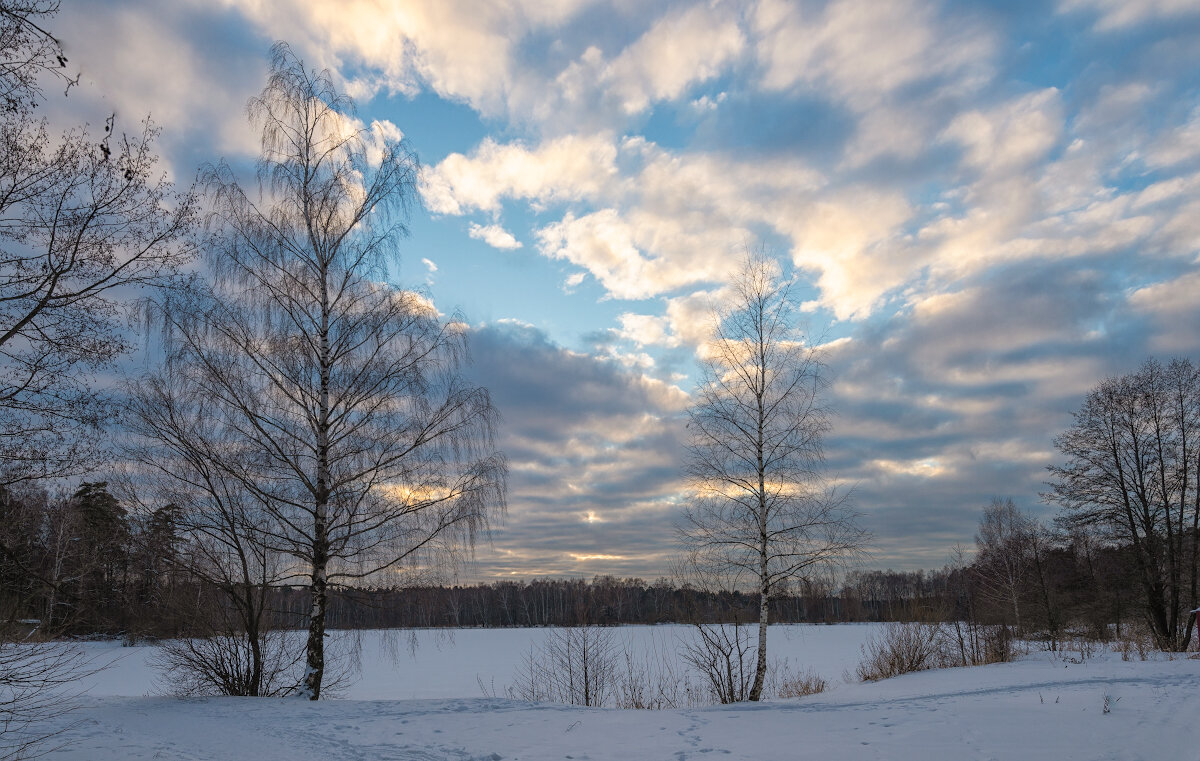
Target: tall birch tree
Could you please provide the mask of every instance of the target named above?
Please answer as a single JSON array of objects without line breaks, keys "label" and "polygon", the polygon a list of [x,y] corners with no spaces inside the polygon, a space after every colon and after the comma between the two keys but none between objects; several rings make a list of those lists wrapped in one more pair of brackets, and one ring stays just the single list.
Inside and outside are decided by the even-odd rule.
[{"label": "tall birch tree", "polygon": [[681,534],[692,565],[731,579],[735,585],[751,585],[760,598],[755,676],[748,697],[752,702],[761,699],[767,668],[767,639],[770,597],[789,581],[824,571],[861,551],[868,539],[843,497],[832,491],[823,475],[822,437],[829,429],[829,412],[821,398],[826,386],[817,349],[799,325],[790,283],[782,278],[777,263],[761,254],[748,256],[732,285],[729,306],[715,310],[712,338],[702,352],[702,374],[689,415],[688,474],[697,498],[686,512]]},{"label": "tall birch tree", "polygon": [[318,700],[325,670],[325,620],[329,586],[380,577],[406,563],[429,563],[454,558],[504,505],[506,467],[491,438],[497,415],[486,389],[470,385],[459,371],[466,358],[466,331],[460,319],[443,320],[424,296],[386,284],[386,264],[393,259],[415,189],[418,164],[391,123],[362,124],[354,115],[353,102],[334,87],[328,72],[308,70],[285,43],[274,46],[268,84],[247,110],[262,132],[257,188],[246,190],[225,164],[207,168],[202,174],[213,208],[207,258],[209,277],[163,296],[151,310],[166,328],[168,382],[154,385],[181,409],[204,405],[209,441],[197,443],[215,463],[223,490],[235,484],[265,517],[255,529],[257,542],[294,559],[293,573],[304,577],[311,595],[302,695]]}]

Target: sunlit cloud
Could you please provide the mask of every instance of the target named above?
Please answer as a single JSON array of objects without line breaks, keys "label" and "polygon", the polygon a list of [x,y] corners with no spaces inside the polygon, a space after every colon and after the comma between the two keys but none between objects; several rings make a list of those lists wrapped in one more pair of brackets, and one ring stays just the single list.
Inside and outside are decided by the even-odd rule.
[{"label": "sunlit cloud", "polygon": [[523,244],[515,238],[511,232],[496,224],[482,225],[471,223],[469,230],[470,237],[480,240],[495,248],[503,250],[511,250],[521,248]]}]

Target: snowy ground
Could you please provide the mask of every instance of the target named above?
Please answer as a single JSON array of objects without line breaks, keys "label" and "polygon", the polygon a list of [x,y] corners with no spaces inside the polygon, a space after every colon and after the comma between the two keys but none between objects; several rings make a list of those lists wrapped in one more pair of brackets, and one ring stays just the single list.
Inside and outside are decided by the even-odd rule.
[{"label": "snowy ground", "polygon": [[[49,758],[95,761],[126,759],[251,759],[255,761],[302,761],[306,759],[452,760],[615,759],[893,759],[903,761],[955,759],[1200,759],[1200,660],[1122,662],[1117,655],[1103,655],[1076,664],[1035,652],[1016,663],[919,673],[872,684],[846,684],[839,677],[858,660],[858,646],[870,627],[772,627],[772,644],[792,656],[793,665],[813,665],[832,682],[832,689],[821,695],[754,705],[649,712],[587,709],[480,698],[476,675],[507,680],[515,663],[540,630],[458,631],[452,642],[422,642],[414,660],[403,646],[396,661],[383,657],[389,646],[380,639],[364,639],[365,676],[343,699],[311,703],[290,699],[182,699],[144,695],[152,687],[143,649],[124,649],[125,658],[94,680],[75,716],[74,743]],[[630,626],[622,635],[638,638],[674,636],[670,626],[646,633]],[[1107,695],[1112,712],[1102,712]]]}]

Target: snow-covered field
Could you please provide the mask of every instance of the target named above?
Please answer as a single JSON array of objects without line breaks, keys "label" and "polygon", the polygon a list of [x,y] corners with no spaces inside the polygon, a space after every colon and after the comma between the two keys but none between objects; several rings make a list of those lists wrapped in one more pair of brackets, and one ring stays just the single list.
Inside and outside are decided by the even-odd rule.
[{"label": "snow-covered field", "polygon": [[[859,646],[875,627],[863,625],[771,627],[772,650],[798,668],[811,667],[831,682],[831,690],[817,696],[759,704],[649,712],[575,708],[480,697],[479,681],[501,687],[546,630],[459,630],[450,635],[419,631],[417,650],[409,652],[407,640],[369,632],[362,640],[363,672],[341,699],[312,703],[291,699],[181,699],[154,695],[154,675],[146,660],[152,649],[93,643],[87,646],[98,659],[114,664],[89,680],[88,691],[74,715],[73,743],[48,758],[99,761],[126,759],[248,759],[256,761],[319,759],[513,759],[746,759],[894,759],[904,761],[954,759],[1200,759],[1200,661],[1184,659],[1123,663],[1117,655],[1101,655],[1077,664],[1036,651],[1016,663],[919,673],[872,684],[848,684],[841,679],[859,660]],[[623,627],[617,633],[635,646],[662,650],[687,633],[685,627]]]}]

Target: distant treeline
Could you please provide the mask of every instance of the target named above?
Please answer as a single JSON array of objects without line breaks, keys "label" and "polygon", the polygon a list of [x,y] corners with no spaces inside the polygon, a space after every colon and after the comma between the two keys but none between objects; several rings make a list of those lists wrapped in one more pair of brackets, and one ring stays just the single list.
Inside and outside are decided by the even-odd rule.
[{"label": "distant treeline", "polygon": [[[558,626],[756,621],[758,600],[756,594],[736,592],[711,593],[680,586],[665,578],[650,583],[641,579],[598,576],[591,579],[541,579],[469,585],[340,590],[331,601],[330,621],[337,628]],[[839,582],[819,581],[800,584],[772,599],[772,621],[780,623],[826,623],[947,620],[952,619],[1011,624],[1011,600],[996,600],[977,566],[960,563],[934,571],[854,570]],[[1108,637],[1108,624],[1119,626],[1139,616],[1138,590],[1128,568],[1128,553],[1121,548],[1068,543],[1048,549],[1041,561],[1043,578],[1019,593],[1027,612],[1021,627],[1028,631],[1061,634],[1066,628],[1080,628],[1099,638]],[[279,590],[279,607],[300,615],[307,600],[301,590]]]},{"label": "distant treeline", "polygon": [[[45,635],[124,635],[130,638],[185,636],[197,632],[205,611],[229,599],[188,570],[188,544],[177,534],[169,511],[142,516],[129,515],[103,484],[84,484],[72,495],[55,498],[42,492],[4,493],[0,501],[0,603],[5,621],[37,621]],[[772,621],[818,623],[957,619],[1009,624],[1028,632],[1059,636],[1072,629],[1107,638],[1112,624],[1120,626],[1139,618],[1143,603],[1128,548],[1077,535],[1036,542],[1023,551],[1019,578],[1011,576],[993,551],[931,571],[857,570],[836,581],[821,579],[793,585],[773,599]],[[671,581],[599,576],[592,579],[540,579],[464,585],[337,589],[330,598],[329,625],[335,628],[558,626],[753,621],[757,618],[756,594],[702,592]],[[272,627],[301,627],[310,603],[306,589],[299,586],[264,589]]]}]

